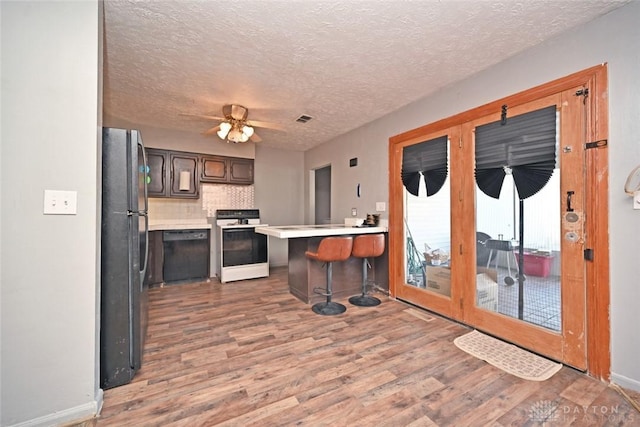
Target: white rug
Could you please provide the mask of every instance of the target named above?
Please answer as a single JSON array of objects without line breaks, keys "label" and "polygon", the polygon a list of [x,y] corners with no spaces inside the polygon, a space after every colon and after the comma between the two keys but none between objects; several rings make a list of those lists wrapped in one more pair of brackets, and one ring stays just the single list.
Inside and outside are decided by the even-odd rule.
[{"label": "white rug", "polygon": [[462,350],[504,371],[520,378],[536,381],[543,381],[549,378],[559,371],[562,365],[522,349],[516,346],[474,330],[471,332],[459,337],[454,340],[454,344]]}]

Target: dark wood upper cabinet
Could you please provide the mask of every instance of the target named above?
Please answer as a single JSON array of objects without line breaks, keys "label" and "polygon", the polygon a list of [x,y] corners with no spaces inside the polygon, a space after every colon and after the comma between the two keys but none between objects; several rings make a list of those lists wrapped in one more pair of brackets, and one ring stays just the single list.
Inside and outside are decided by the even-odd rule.
[{"label": "dark wood upper cabinet", "polygon": [[224,183],[228,182],[227,167],[227,160],[225,157],[217,156],[201,156],[201,172],[200,181],[203,182]]},{"label": "dark wood upper cabinet", "polygon": [[149,170],[148,193],[149,197],[192,198],[198,198],[200,183],[213,183],[247,185],[254,184],[254,159],[229,157],[158,149],[147,148],[146,153]]},{"label": "dark wood upper cabinet", "polygon": [[168,197],[168,192],[167,180],[168,172],[168,164],[169,154],[166,150],[146,149],[147,163],[149,168],[147,189],[149,197]]},{"label": "dark wood upper cabinet", "polygon": [[254,161],[253,159],[239,158],[229,158],[229,183],[246,184],[252,184],[254,181],[254,172],[253,174]]},{"label": "dark wood upper cabinet", "polygon": [[[193,198],[199,197],[198,162],[198,154],[177,152],[172,151],[146,148],[147,162],[149,169],[147,190],[149,197]],[[181,172],[183,177],[181,183]]]},{"label": "dark wood upper cabinet", "polygon": [[254,163],[254,159],[218,156],[200,155],[201,167],[201,172],[200,181],[210,183],[242,184],[244,185],[253,184],[254,180],[253,169]]},{"label": "dark wood upper cabinet", "polygon": [[170,181],[171,183],[169,197],[176,198],[199,198],[198,161],[198,155],[190,153],[170,152],[171,177]]}]

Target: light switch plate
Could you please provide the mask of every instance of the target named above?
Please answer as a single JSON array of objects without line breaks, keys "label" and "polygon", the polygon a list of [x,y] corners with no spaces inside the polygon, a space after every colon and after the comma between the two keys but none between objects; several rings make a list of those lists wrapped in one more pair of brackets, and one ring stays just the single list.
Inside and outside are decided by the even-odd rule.
[{"label": "light switch plate", "polygon": [[378,212],[382,212],[386,211],[386,203],[384,202],[376,202],[376,211]]},{"label": "light switch plate", "polygon": [[77,212],[77,191],[44,190],[44,207],[43,214],[62,215],[75,215]]}]

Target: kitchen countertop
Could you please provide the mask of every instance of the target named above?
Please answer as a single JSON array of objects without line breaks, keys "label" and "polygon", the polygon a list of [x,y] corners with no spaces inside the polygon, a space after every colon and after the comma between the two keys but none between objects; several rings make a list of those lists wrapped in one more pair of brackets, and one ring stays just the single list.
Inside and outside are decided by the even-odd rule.
[{"label": "kitchen countertop", "polygon": [[149,231],[177,230],[205,229],[211,229],[212,225],[207,222],[192,222],[176,220],[174,221],[164,220],[166,221],[150,221],[149,226]]},{"label": "kitchen countertop", "polygon": [[328,224],[326,225],[300,225],[278,226],[256,226],[255,232],[283,239],[307,237],[346,235],[364,234],[379,233],[383,233],[388,231],[387,227],[358,227],[341,224]]}]

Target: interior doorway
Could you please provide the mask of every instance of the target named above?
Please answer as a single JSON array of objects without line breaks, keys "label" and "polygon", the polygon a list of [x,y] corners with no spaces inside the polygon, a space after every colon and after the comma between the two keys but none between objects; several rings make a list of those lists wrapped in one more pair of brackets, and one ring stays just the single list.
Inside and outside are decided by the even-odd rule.
[{"label": "interior doorway", "polygon": [[314,178],[315,210],[315,225],[330,224],[331,222],[331,165],[329,165],[315,170],[314,172],[315,180]]}]

